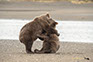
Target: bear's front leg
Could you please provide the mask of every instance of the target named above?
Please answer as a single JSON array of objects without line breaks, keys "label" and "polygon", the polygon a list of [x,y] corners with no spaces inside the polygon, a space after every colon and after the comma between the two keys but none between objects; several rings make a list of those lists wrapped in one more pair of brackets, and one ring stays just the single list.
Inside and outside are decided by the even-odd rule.
[{"label": "bear's front leg", "polygon": [[47,39],[48,41],[49,37],[47,35],[43,34],[39,35],[36,36],[41,40],[43,40],[43,41]]}]

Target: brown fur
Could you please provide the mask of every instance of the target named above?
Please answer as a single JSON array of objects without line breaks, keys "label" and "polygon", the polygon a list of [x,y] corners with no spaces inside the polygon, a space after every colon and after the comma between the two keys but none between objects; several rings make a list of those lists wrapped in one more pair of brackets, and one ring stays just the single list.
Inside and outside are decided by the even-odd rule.
[{"label": "brown fur", "polygon": [[55,34],[51,34],[48,36],[41,34],[43,35],[37,35],[40,37],[44,39],[43,46],[41,50],[35,49],[34,52],[37,53],[41,54],[42,53],[56,53],[58,50],[60,46],[59,44],[59,40],[57,35]]},{"label": "brown fur", "polygon": [[[60,46],[59,44],[59,40],[57,35],[55,34],[53,34],[53,32],[56,33],[57,32],[56,28],[55,30],[50,29],[50,33],[49,30],[47,33],[39,35],[37,35],[39,39],[40,37],[44,42],[43,41],[43,46],[41,50],[35,49],[34,52],[36,53],[40,53],[38,54],[43,53],[56,53],[58,50]],[[54,27],[56,27],[57,24],[59,24],[55,22],[51,24],[49,28]]]},{"label": "brown fur", "polygon": [[[49,14],[45,14],[47,15],[44,15],[37,17],[31,22],[30,22],[23,26],[20,32],[19,38],[20,42],[22,42],[25,46],[26,48],[26,52],[29,53],[33,53],[31,49],[32,49],[33,42],[38,38],[37,35],[38,34],[42,34],[44,32],[50,31],[51,28],[49,28],[51,24],[55,22],[54,20],[50,18]],[[59,34],[57,33],[56,33],[57,35]],[[53,27],[53,29],[54,29],[54,28]]]}]

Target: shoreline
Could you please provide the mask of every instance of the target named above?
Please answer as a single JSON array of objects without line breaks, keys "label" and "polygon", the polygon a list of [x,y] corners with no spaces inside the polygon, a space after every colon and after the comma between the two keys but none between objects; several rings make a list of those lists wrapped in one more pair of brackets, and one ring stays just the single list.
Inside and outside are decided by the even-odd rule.
[{"label": "shoreline", "polygon": [[[78,53],[88,53],[88,52],[91,52],[92,54],[93,48],[92,48],[93,47],[93,43],[81,43],[81,42],[60,42],[60,49],[59,52],[61,52],[61,53],[64,52],[64,53],[67,52],[66,50],[68,49],[69,54],[71,52],[74,51],[74,52],[78,52]],[[0,48],[1,48],[0,53],[1,53],[2,48],[5,50],[5,49],[8,49],[8,48],[10,49],[9,46],[13,46],[13,47],[11,47],[12,49],[11,50],[13,50],[14,47],[15,47],[15,49],[14,50],[16,50],[16,48],[21,48],[21,49],[19,49],[19,51],[22,49],[22,50],[24,50],[25,53],[25,49],[24,48],[25,48],[24,44],[19,41],[19,40],[2,40],[0,39]],[[34,42],[33,49],[38,48],[40,49],[42,47],[42,44],[43,42],[42,41],[36,41]],[[6,51],[5,52],[2,52],[2,53],[5,53]],[[13,52],[13,51],[10,51],[10,52]],[[62,50],[64,50],[63,52]],[[74,47],[72,48],[72,47]],[[63,49],[63,48],[65,48]],[[79,49],[77,50],[77,49]],[[85,50],[87,50],[85,51]],[[37,45],[37,46],[36,46]],[[3,46],[4,46],[4,47]],[[5,49],[4,48],[5,48]],[[23,49],[22,49],[23,48]],[[18,49],[17,49],[18,50]],[[83,49],[83,50],[82,50]],[[17,51],[16,51],[17,52]],[[65,51],[65,52],[64,51]]]},{"label": "shoreline", "polygon": [[[76,22],[72,21],[57,21],[55,22],[59,22],[58,23],[57,27],[56,27],[58,31],[60,34],[59,38],[61,42],[62,41],[66,42],[64,41],[71,42],[82,42],[89,43],[93,43],[92,40],[93,42],[92,37],[93,39],[92,33],[93,35],[92,30],[93,32],[92,26],[93,28],[93,22],[91,21],[82,21],[84,22],[80,21],[74,21]],[[22,20],[10,19],[6,20],[4,19],[0,19],[0,24],[1,22],[0,26],[1,28],[0,29],[0,33],[1,31],[0,35],[2,35],[0,38],[1,39],[18,39],[16,40],[20,39],[18,38],[20,30],[24,25],[30,21],[31,20]],[[15,32],[15,36],[14,34]],[[9,33],[10,32],[12,33]]]}]

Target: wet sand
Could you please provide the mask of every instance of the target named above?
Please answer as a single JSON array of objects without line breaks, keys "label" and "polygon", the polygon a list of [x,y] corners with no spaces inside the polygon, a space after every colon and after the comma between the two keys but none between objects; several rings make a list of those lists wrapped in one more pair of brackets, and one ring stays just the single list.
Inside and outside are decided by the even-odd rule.
[{"label": "wet sand", "polygon": [[[24,45],[17,40],[0,40],[0,62],[48,62],[46,61],[51,62],[92,62],[93,60],[93,43],[77,43],[69,42],[71,43],[67,42],[63,42],[59,43],[61,44],[59,51],[55,54],[27,54],[25,51],[25,49]],[[42,44],[41,41],[36,41],[33,46],[33,50],[36,48],[40,49]],[[83,58],[87,58],[90,60],[85,59]]]},{"label": "wet sand", "polygon": [[49,3],[34,2],[0,2],[0,18],[3,19],[32,19],[37,16],[38,16],[47,12],[49,12],[54,19],[59,20],[78,20],[89,21],[93,21],[93,3],[85,4],[73,4],[70,2],[49,2],[51,3],[47,2]]}]

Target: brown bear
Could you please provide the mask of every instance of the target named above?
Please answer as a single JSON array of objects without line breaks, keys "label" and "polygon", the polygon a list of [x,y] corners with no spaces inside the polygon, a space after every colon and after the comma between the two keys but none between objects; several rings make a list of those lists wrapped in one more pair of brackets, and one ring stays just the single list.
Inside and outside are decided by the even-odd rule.
[{"label": "brown bear", "polygon": [[[54,30],[49,29],[51,30],[46,33],[40,34],[42,35],[37,35],[38,37],[39,38],[43,40],[44,42],[43,41],[43,46],[41,50],[35,49],[34,52],[37,53],[56,53],[57,50],[58,52],[58,50],[60,46],[59,42],[60,44],[59,39],[57,35],[52,33],[53,32],[55,32],[56,34],[57,30],[56,29]],[[55,26],[59,23],[55,22],[51,24],[50,27],[50,28],[53,27],[57,27]]]},{"label": "brown bear", "polygon": [[43,35],[36,35],[39,37],[43,39],[44,40],[42,49],[41,50],[35,49],[34,52],[39,54],[46,53],[56,53],[58,50],[60,46],[60,44],[58,36],[55,34],[51,34],[47,35],[41,34]]},{"label": "brown bear", "polygon": [[[20,42],[21,42],[25,45],[26,49],[26,52],[29,53],[33,53],[31,49],[32,49],[33,42],[38,38],[37,35],[50,31],[50,29],[54,30],[55,32],[54,26],[50,28],[49,28],[51,24],[55,22],[52,18],[50,18],[49,14],[46,14],[42,15],[38,17],[37,17],[31,22],[30,22],[23,26],[21,30],[20,31],[19,38]],[[56,35],[60,35],[57,33],[56,31]],[[53,33],[54,33],[54,32],[53,31]]]}]

